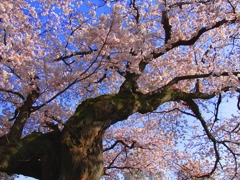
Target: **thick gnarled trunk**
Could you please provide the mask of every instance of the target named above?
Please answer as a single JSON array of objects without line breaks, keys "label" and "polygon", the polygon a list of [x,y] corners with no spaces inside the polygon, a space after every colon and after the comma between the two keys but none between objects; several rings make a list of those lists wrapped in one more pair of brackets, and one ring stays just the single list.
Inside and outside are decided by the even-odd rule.
[{"label": "thick gnarled trunk", "polygon": [[15,173],[33,177],[42,180],[99,180],[103,174],[103,154],[102,141],[104,132],[97,127],[92,127],[91,126],[75,134],[71,134],[69,130],[65,128],[63,132],[53,132],[45,134],[37,133],[32,134],[23,139],[20,143],[9,145],[6,147],[0,149],[0,170],[8,173],[9,174]]},{"label": "thick gnarled trunk", "polygon": [[160,105],[166,102],[176,100],[181,100],[188,101],[188,99],[201,98],[211,98],[212,95],[197,93],[186,93],[179,90],[172,90],[157,92],[153,95],[133,93],[126,88],[122,88],[121,93],[117,94],[98,96],[100,97],[92,98],[86,100],[78,106],[75,112],[68,120],[65,124],[63,130],[54,129],[54,131],[43,134],[39,132],[35,132],[21,139],[17,143],[0,144],[0,171],[10,174],[14,173],[33,177],[42,180],[99,180],[103,174],[103,150],[102,143],[105,130],[112,124],[125,119],[132,114],[136,112],[144,113],[153,111]]},{"label": "thick gnarled trunk", "polygon": [[103,174],[103,147],[102,149],[103,131],[98,127],[91,126],[84,129],[77,134],[73,134],[68,130],[63,131],[62,141],[61,156],[61,163],[60,174],[58,180],[99,180]]},{"label": "thick gnarled trunk", "polygon": [[[62,131],[56,130],[52,132],[45,134],[38,133],[29,135],[24,138],[17,143],[13,144],[6,148],[0,149],[0,154],[8,156],[0,158],[0,170],[9,173],[17,173],[43,180],[99,180],[103,174],[103,150],[102,143],[105,129],[106,129],[112,124],[120,120],[127,118],[130,114],[134,113],[137,108],[133,108],[139,105],[132,94],[126,97],[125,95],[110,95],[108,96],[102,96],[84,101],[83,103],[79,105],[74,114],[66,123]],[[37,165],[32,171],[32,173],[24,167],[34,167],[33,165]],[[128,98],[128,102],[124,100]]]}]

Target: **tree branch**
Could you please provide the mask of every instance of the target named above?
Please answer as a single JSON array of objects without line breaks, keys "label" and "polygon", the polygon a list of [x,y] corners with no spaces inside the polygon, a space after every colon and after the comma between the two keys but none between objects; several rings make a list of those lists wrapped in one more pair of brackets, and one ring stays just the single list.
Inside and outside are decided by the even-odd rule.
[{"label": "tree branch", "polygon": [[140,15],[139,10],[136,5],[136,1],[135,0],[131,0],[130,3],[130,7],[132,4],[133,9],[136,11],[136,15],[134,15],[134,17],[136,21],[137,25],[138,24],[140,19]]},{"label": "tree branch", "polygon": [[13,125],[10,129],[10,131],[4,136],[0,138],[0,144],[14,143],[18,142],[20,140],[24,126],[26,123],[28,118],[29,118],[32,111],[32,107],[35,101],[39,96],[39,94],[36,90],[32,90],[32,91],[27,97],[22,106],[18,108],[18,113]]},{"label": "tree branch", "polygon": [[218,121],[218,117],[219,107],[222,100],[222,97],[220,93],[219,96],[217,104],[215,110],[215,117],[214,122]]},{"label": "tree branch", "polygon": [[130,92],[137,93],[137,91],[139,87],[138,88],[137,80],[140,76],[140,74],[133,73],[127,72],[126,73],[124,77],[125,77],[125,80],[120,87],[119,93],[120,92]]},{"label": "tree branch", "polygon": [[[92,75],[98,70],[101,65],[101,62],[93,71],[93,72],[89,74],[85,77],[81,79],[76,78],[74,81],[73,81],[67,86],[62,90],[57,93],[51,98],[42,104],[38,106],[34,107],[33,108],[34,111],[39,109],[41,108],[55,99],[60,95],[66,91],[75,84],[81,81],[86,79]],[[80,77],[86,73],[93,65],[93,64],[98,61],[97,60],[100,55],[100,54],[107,42],[107,40],[111,31],[113,24],[112,22],[109,29],[109,30],[104,41],[102,46],[99,51],[94,61],[79,75]]]},{"label": "tree branch", "polygon": [[164,51],[162,51],[162,48],[158,48],[154,50],[152,54],[154,59],[158,58],[159,57],[170,50],[177,47],[182,45],[189,46],[194,44],[200,37],[202,35],[206,32],[210,30],[214,29],[226,24],[231,24],[235,23],[237,19],[235,18],[231,20],[228,20],[224,19],[213,24],[209,27],[204,27],[199,30],[196,34],[196,35],[191,38],[188,40],[179,40],[176,42],[175,42],[164,48],[163,47]]},{"label": "tree branch", "polygon": [[[44,176],[50,175],[51,179],[57,179],[59,168],[59,164],[60,144],[60,138],[61,136],[59,131],[54,131],[49,133],[43,134],[35,132],[31,134],[26,136],[18,142],[13,144],[4,146],[0,146],[0,170],[9,174],[22,174],[26,176],[30,176],[39,179],[44,179]],[[49,161],[43,161],[46,157]]]},{"label": "tree branch", "polygon": [[220,156],[216,146],[218,142],[215,138],[210,132],[205,121],[202,116],[197,104],[191,99],[186,99],[186,101],[189,106],[195,115],[196,115],[197,119],[199,119],[202,125],[202,126],[208,137],[212,142],[214,147],[215,155],[215,159],[216,157],[214,166],[211,171],[211,172],[208,173],[204,175],[198,177],[201,178],[206,177],[210,177],[215,171],[217,167],[217,165],[220,160]]},{"label": "tree branch", "polygon": [[[210,72],[212,73],[204,74],[189,75],[176,77],[173,79],[168,83],[162,87],[158,89],[155,91],[153,92],[155,93],[163,91],[168,89],[175,84],[176,84],[180,81],[185,80],[196,79],[200,78],[204,78],[212,76],[214,77],[225,76],[229,76],[229,72],[225,72],[219,73],[221,74]],[[240,72],[232,72],[230,73],[234,75],[234,76],[238,76],[240,73]]]},{"label": "tree branch", "polygon": [[115,146],[120,143],[121,144],[125,147],[129,148],[130,149],[137,148],[146,149],[150,149],[139,145],[138,145],[136,141],[133,141],[131,145],[130,146],[127,144],[122,140],[118,140],[113,143],[115,144],[113,144],[108,148],[106,148],[102,151],[106,152],[104,151],[110,151],[108,150],[114,149]]},{"label": "tree branch", "polygon": [[168,113],[175,111],[178,111],[184,114],[194,117],[195,117],[197,116],[193,114],[182,110],[178,108],[173,108],[173,109],[166,111],[155,111],[151,113],[161,113],[159,114],[165,113],[163,114]]},{"label": "tree branch", "polygon": [[[208,31],[219,27],[223,25],[236,23],[237,19],[236,16],[234,19],[230,20],[228,20],[224,19],[215,23],[208,27],[202,27],[198,32],[197,30],[196,35],[191,38],[187,40],[179,40],[176,42],[171,43],[166,46],[166,43],[164,46],[155,48],[149,55],[145,56],[141,62],[139,64],[139,69],[141,72],[145,70],[146,65],[154,59],[155,59],[161,56],[167,52],[177,47],[182,45],[189,46],[194,44],[204,33]],[[166,27],[168,26],[166,23]]]},{"label": "tree branch", "polygon": [[240,95],[239,93],[237,105],[239,111],[240,109]]},{"label": "tree branch", "polygon": [[0,92],[1,91],[13,94],[19,96],[22,100],[26,100],[25,99],[24,97],[21,93],[10,90],[4,88],[0,88]]},{"label": "tree branch", "polygon": [[169,22],[168,11],[167,9],[166,11],[167,5],[166,0],[165,1],[165,8],[162,12],[162,19],[161,24],[162,22],[165,33],[165,44],[167,44],[168,40],[172,39],[171,38],[171,35],[172,27]]},{"label": "tree branch", "polygon": [[[190,2],[186,1],[184,2],[183,0],[183,2],[179,2],[172,4],[167,7],[172,8],[176,8],[177,7],[182,8],[182,6],[191,4],[195,4],[193,2],[189,1]],[[199,0],[195,2],[199,3],[204,4],[211,2],[212,2],[212,0],[200,1]]]},{"label": "tree branch", "polygon": [[66,56],[61,56],[54,60],[54,61],[58,61],[68,59],[75,56],[80,55],[81,55],[81,56],[90,54],[95,51],[97,51],[97,49],[91,49],[90,51],[76,52]]}]

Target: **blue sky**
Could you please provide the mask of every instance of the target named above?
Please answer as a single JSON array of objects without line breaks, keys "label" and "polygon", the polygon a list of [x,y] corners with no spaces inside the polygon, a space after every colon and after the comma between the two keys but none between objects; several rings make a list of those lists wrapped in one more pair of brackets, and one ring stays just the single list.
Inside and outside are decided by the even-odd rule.
[{"label": "blue sky", "polygon": [[[231,115],[232,113],[237,111],[236,104],[237,104],[237,100],[235,99],[232,100],[228,102],[229,103],[225,102],[220,105],[221,106],[220,109],[221,109],[220,116],[222,116],[226,117]],[[25,177],[20,175],[18,175],[20,176],[14,179],[19,180],[34,180],[34,178]],[[94,0],[93,2],[95,2]]]}]

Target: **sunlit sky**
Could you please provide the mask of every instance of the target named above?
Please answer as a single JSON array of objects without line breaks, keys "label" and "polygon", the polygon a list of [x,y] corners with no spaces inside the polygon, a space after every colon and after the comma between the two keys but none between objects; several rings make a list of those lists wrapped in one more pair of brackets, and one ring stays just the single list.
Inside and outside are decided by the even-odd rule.
[{"label": "sunlit sky", "polygon": [[[225,102],[220,105],[220,111],[221,109],[219,116],[220,114],[220,118],[222,116],[226,117],[231,115],[233,113],[237,111],[237,106],[236,108],[237,103],[237,99],[235,97],[235,99],[228,101],[230,102]],[[17,180],[36,180],[33,178],[27,177],[20,175],[14,179]]]}]

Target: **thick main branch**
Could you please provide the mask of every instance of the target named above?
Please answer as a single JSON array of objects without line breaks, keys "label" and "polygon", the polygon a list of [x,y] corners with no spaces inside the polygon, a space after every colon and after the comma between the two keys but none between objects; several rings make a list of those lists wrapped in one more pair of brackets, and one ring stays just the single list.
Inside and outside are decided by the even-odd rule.
[{"label": "thick main branch", "polygon": [[9,174],[22,174],[26,176],[30,176],[39,179],[56,179],[58,175],[59,167],[59,156],[58,158],[60,147],[60,136],[61,138],[60,132],[55,131],[45,134],[34,132],[22,139],[18,142],[14,144],[5,145],[0,147],[0,170]]},{"label": "thick main branch", "polygon": [[[52,179],[62,179],[66,178],[71,179],[80,179],[86,176],[88,179],[99,179],[102,175],[104,167],[103,166],[103,155],[102,141],[105,130],[111,125],[119,121],[125,120],[131,115],[137,112],[144,113],[152,112],[157,109],[160,105],[170,101],[184,100],[200,98],[207,99],[212,98],[215,94],[193,93],[187,93],[177,89],[148,94],[136,93],[130,91],[121,91],[117,94],[104,95],[94,98],[87,99],[79,105],[74,113],[65,124],[62,132],[55,131],[47,134],[33,133],[20,140],[15,143],[3,145],[0,150],[0,170],[9,173],[18,173],[46,180],[50,177],[45,174],[50,174]],[[28,171],[23,167],[29,167]],[[53,167],[58,167],[55,171]]]},{"label": "thick main branch", "polygon": [[0,144],[15,143],[19,141],[22,135],[22,133],[24,126],[26,123],[28,118],[29,118],[32,111],[32,107],[35,101],[39,96],[39,93],[35,90],[33,90],[27,97],[23,104],[18,110],[18,115],[17,115],[13,125],[10,129],[10,131],[4,136],[0,138]]}]

